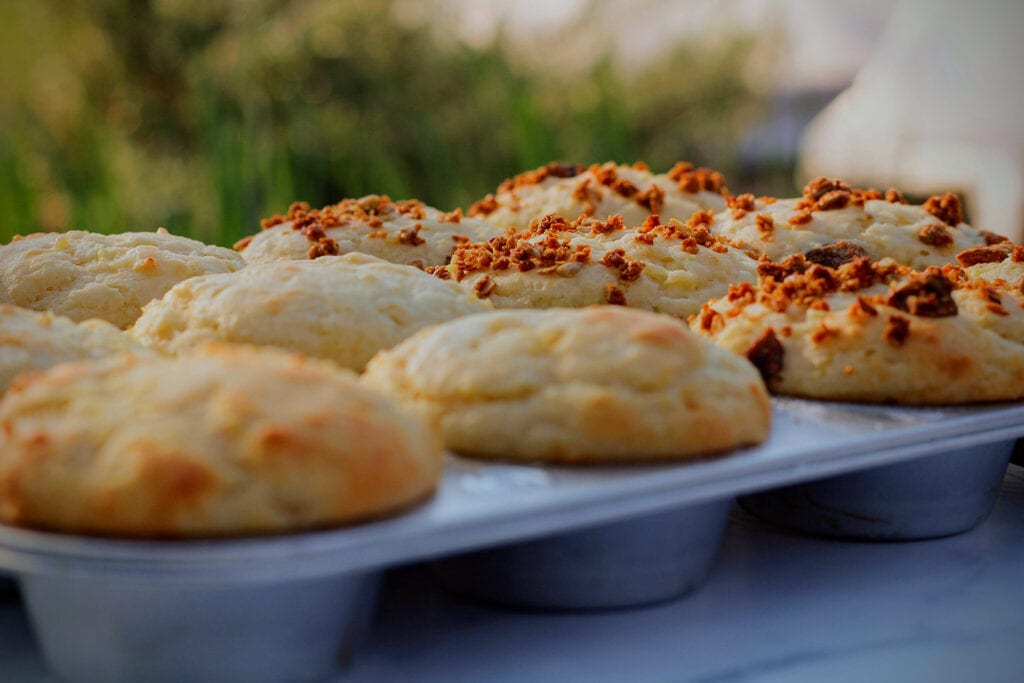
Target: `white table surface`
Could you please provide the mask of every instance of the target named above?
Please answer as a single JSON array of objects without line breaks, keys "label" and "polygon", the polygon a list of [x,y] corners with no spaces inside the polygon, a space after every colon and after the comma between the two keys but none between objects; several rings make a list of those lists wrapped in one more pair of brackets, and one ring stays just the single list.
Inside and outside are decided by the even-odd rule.
[{"label": "white table surface", "polygon": [[[977,529],[958,537],[911,543],[857,543],[804,538],[765,526],[738,510],[734,512],[718,564],[706,586],[689,597],[649,608],[590,614],[553,614],[506,611],[462,602],[437,589],[419,567],[395,571],[386,582],[378,620],[354,666],[337,680],[349,683],[388,681],[500,682],[509,681],[698,681],[702,683],[741,681],[957,681],[1024,682],[1024,469],[1011,465],[993,516]],[[45,672],[18,602],[0,597],[0,682],[53,681]]]}]

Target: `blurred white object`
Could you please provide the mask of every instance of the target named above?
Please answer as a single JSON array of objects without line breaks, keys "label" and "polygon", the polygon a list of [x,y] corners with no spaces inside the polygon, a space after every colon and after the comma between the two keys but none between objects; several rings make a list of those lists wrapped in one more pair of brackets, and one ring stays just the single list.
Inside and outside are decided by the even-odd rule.
[{"label": "blurred white object", "polygon": [[1020,75],[1024,62],[1024,2],[1009,0],[977,0],[968,4],[950,0],[902,0],[894,9],[875,53],[850,86],[808,126],[801,145],[799,181],[819,175],[840,176],[852,183],[896,187],[917,195],[952,190],[966,195],[973,225],[1009,236],[1016,241],[1024,240],[1024,91]]}]

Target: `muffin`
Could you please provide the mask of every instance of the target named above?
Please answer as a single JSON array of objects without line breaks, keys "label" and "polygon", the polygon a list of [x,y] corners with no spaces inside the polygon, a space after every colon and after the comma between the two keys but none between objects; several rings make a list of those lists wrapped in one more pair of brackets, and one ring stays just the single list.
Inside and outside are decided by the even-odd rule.
[{"label": "muffin", "polygon": [[722,210],[727,190],[722,174],[711,169],[695,168],[689,162],[679,162],[666,174],[653,174],[643,162],[628,166],[610,162],[602,165],[565,165],[553,163],[508,179],[501,183],[496,192],[475,203],[469,210],[469,215],[480,217],[497,226],[526,228],[534,220],[550,214],[557,214],[573,219],[581,215],[601,219],[620,214],[628,226],[640,226],[650,215],[658,215],[667,220],[674,218],[684,220],[698,210]]},{"label": "muffin", "polygon": [[811,263],[800,254],[777,264],[763,262],[758,283],[733,286],[727,297],[706,304],[690,325],[726,349],[746,356],[759,368],[770,389],[775,393],[823,399],[908,404],[952,404],[1024,398],[1024,294],[1017,288],[973,278],[960,266],[931,267],[920,273],[886,260],[875,264],[863,256],[835,269]]},{"label": "muffin", "polygon": [[146,303],[161,296],[178,282],[198,275],[232,272],[244,267],[244,261],[232,250],[169,234],[165,229],[154,232],[123,233],[110,235],[79,231],[35,234],[19,238],[0,248],[0,302],[68,317],[76,322],[97,317],[124,329],[133,323]]},{"label": "muffin", "polygon": [[955,255],[964,249],[1004,239],[998,236],[975,229],[964,223],[959,198],[954,194],[932,197],[921,206],[911,205],[894,189],[885,193],[852,188],[838,179],[816,178],[803,189],[803,197],[796,199],[757,198],[748,194],[728,198],[728,209],[717,214],[710,226],[711,232],[729,239],[733,245],[776,261],[800,252],[816,263],[834,267],[860,256],[878,260],[886,258],[917,269],[955,263]]},{"label": "muffin", "polygon": [[61,363],[77,360],[98,358],[116,353],[141,350],[125,333],[105,321],[97,320],[76,323],[67,318],[44,312],[38,312],[7,305],[0,305],[0,395],[7,391],[16,376],[26,372],[43,370]]},{"label": "muffin", "polygon": [[471,316],[421,331],[393,349],[381,353],[370,362],[362,381],[388,393],[439,431],[447,448],[460,454],[482,458],[573,463],[598,463],[692,458],[761,442],[768,435],[771,406],[758,372],[749,362],[690,333],[682,322],[668,316],[608,306],[575,309],[497,311]]},{"label": "muffin", "polygon": [[149,303],[130,333],[145,346],[166,353],[182,353],[211,340],[279,347],[331,360],[342,366],[361,371],[369,359],[380,349],[390,348],[420,328],[491,308],[490,304],[473,297],[453,283],[440,281],[413,267],[390,263],[362,254],[356,253],[307,261],[286,261],[252,265],[236,273],[198,277],[176,285],[162,299]]},{"label": "muffin", "polygon": [[422,267],[444,264],[456,245],[462,242],[484,240],[499,234],[500,229],[482,220],[463,217],[461,210],[445,213],[415,200],[393,202],[387,196],[369,195],[358,199],[349,199],[318,209],[312,209],[305,203],[294,203],[285,216],[276,215],[262,222],[263,231],[245,238],[235,245],[248,263],[265,263],[284,259],[293,260],[315,259],[321,256],[361,252],[395,263],[416,265]]},{"label": "muffin", "polygon": [[276,533],[340,525],[391,514],[426,498],[434,490],[442,469],[442,455],[434,433],[379,394],[359,384],[355,377],[328,364],[277,351],[224,345],[177,357],[127,355],[66,364],[19,379],[0,403],[0,523],[73,533],[136,537],[210,537]]},{"label": "muffin", "polygon": [[702,221],[711,217],[709,212],[697,212],[688,223],[672,220],[663,225],[658,216],[650,216],[643,225],[628,229],[620,216],[599,220],[582,217],[572,222],[554,214],[535,221],[528,230],[518,232],[511,228],[503,236],[484,242],[459,245],[448,266],[428,270],[438,277],[452,280],[499,308],[579,307],[604,303],[627,306],[684,317],[697,312],[704,301],[725,294],[730,283],[755,281],[757,263],[746,254],[710,234]]}]

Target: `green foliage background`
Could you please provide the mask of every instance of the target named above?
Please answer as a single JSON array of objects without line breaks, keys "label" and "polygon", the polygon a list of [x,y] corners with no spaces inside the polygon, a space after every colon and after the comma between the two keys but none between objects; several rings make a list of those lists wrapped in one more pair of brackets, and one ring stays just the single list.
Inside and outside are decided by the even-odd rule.
[{"label": "green foliage background", "polygon": [[392,3],[326,0],[16,0],[0,4],[0,24],[9,28],[0,46],[0,230],[2,242],[19,233],[78,228],[109,232],[160,227],[224,245],[257,229],[260,217],[284,210],[296,198],[318,205],[372,192],[419,198],[444,210],[468,204],[494,188],[503,177],[554,160],[578,162],[645,160],[659,170],[682,158],[734,171],[738,134],[758,113],[758,101],[738,75],[749,54],[749,43],[740,37],[714,46],[680,44],[638,72],[623,73],[610,54],[596,55],[584,75],[567,80],[553,64],[531,65],[516,58],[501,38],[483,48],[471,48],[433,25],[399,21]]}]

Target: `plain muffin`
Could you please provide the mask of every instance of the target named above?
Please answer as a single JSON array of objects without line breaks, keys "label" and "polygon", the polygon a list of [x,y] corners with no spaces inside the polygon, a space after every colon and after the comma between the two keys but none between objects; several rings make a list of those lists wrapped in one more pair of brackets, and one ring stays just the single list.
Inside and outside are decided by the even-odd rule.
[{"label": "plain muffin", "polygon": [[768,434],[771,413],[767,393],[756,369],[745,359],[724,350],[691,333],[681,321],[668,316],[610,306],[579,309],[519,310],[479,314],[423,330],[393,349],[379,354],[369,365],[362,381],[387,392],[438,430],[448,448],[460,454],[484,458],[575,463],[592,463],[687,459],[758,443]]},{"label": "plain muffin", "polygon": [[390,348],[419,329],[457,317],[490,309],[490,305],[471,296],[453,283],[443,282],[413,267],[390,263],[360,253],[305,261],[288,261],[252,265],[236,273],[193,278],[177,285],[162,298],[148,305],[130,333],[145,346],[167,353],[181,353],[210,341],[219,341],[279,347],[330,360],[360,372],[371,357],[381,349]]},{"label": "plain muffin", "polygon": [[154,232],[133,232],[108,235],[82,231],[58,233],[40,233],[18,238],[0,248],[0,302],[65,316],[77,322],[97,317],[124,329],[133,323],[146,303],[161,296],[178,282],[198,275],[232,272],[244,267],[244,261],[232,250],[173,235],[162,229]]},{"label": "plain muffin", "polygon": [[7,390],[18,375],[26,372],[43,370],[64,362],[102,357],[118,353],[143,350],[121,330],[104,321],[91,320],[80,323],[45,312],[38,312],[7,305],[0,305],[0,396]]},{"label": "plain muffin", "polygon": [[39,374],[23,376],[0,402],[0,522],[64,532],[134,537],[206,537],[277,533],[346,524],[390,514],[426,498],[435,488],[443,465],[440,448],[431,430],[378,393],[359,384],[354,376],[329,364],[278,351],[221,345],[178,357],[128,355],[61,365]]}]

